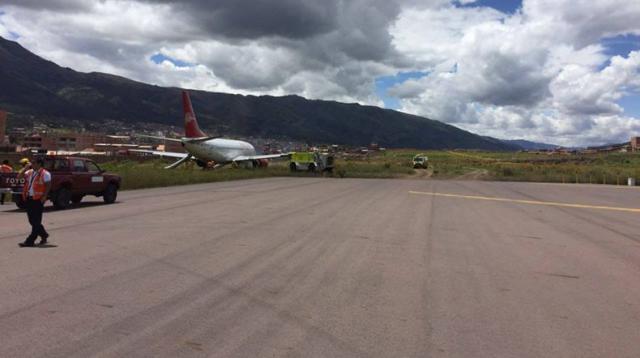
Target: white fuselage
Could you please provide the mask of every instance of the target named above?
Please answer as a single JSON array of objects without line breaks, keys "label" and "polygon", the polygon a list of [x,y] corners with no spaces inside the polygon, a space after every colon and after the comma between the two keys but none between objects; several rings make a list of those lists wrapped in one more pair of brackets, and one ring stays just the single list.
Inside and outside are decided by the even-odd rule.
[{"label": "white fuselage", "polygon": [[183,142],[185,149],[196,158],[205,161],[212,161],[223,164],[231,162],[236,158],[240,156],[252,156],[256,154],[255,148],[249,143],[243,141],[217,138],[198,143]]}]

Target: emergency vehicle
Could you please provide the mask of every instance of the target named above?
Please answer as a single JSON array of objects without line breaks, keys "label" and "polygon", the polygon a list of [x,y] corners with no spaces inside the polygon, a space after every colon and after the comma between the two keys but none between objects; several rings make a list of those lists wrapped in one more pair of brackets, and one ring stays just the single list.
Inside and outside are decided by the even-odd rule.
[{"label": "emergency vehicle", "polygon": [[293,172],[298,171],[321,172],[327,172],[332,173],[334,166],[334,155],[329,153],[309,152],[295,152],[291,154],[290,170]]}]

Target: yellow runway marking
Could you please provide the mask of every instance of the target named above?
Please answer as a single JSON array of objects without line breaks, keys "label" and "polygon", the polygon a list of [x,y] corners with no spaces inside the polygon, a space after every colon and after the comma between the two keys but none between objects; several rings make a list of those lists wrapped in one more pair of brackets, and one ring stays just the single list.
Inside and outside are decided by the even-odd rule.
[{"label": "yellow runway marking", "polygon": [[507,198],[491,197],[466,195],[430,192],[409,191],[409,194],[447,197],[477,200],[517,203],[535,205],[565,207],[587,209],[618,211],[640,213],[640,208],[632,208],[618,207],[602,206],[566,203],[552,202],[528,200],[512,199]]}]

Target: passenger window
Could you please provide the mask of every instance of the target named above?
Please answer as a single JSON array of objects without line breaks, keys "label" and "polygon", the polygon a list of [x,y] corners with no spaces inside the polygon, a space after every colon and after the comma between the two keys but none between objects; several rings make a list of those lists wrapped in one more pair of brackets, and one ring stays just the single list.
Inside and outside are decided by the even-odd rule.
[{"label": "passenger window", "polygon": [[96,164],[92,162],[86,162],[86,165],[89,172],[99,172],[100,170]]},{"label": "passenger window", "polygon": [[69,169],[68,165],[68,161],[64,159],[58,159],[57,161],[56,159],[54,170],[59,171],[68,171]]},{"label": "passenger window", "polygon": [[54,170],[55,168],[55,164],[54,160],[50,159],[46,159],[43,167],[47,170],[50,171]]},{"label": "passenger window", "polygon": [[83,160],[74,160],[73,163],[73,171],[76,172],[86,172],[86,168]]}]

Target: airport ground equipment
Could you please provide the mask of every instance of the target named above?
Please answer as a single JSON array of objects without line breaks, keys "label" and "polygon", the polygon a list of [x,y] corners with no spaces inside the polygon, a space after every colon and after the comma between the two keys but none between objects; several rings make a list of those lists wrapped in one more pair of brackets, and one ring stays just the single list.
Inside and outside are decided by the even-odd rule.
[{"label": "airport ground equipment", "polygon": [[330,153],[308,152],[295,152],[291,154],[290,170],[293,172],[297,171],[320,172],[327,172],[332,173],[334,166],[334,155]]},{"label": "airport ground equipment", "polygon": [[[52,175],[52,184],[49,199],[57,209],[67,209],[72,203],[77,204],[87,195],[93,195],[97,197],[102,197],[104,202],[108,204],[115,202],[121,182],[120,176],[111,173],[107,173],[94,162],[85,158],[62,156],[46,156],[44,166]],[[22,198],[22,192],[24,184],[24,179],[17,179],[17,173],[0,174],[0,192],[11,192],[13,201],[19,208],[24,209],[24,202]]]},{"label": "airport ground equipment", "polygon": [[418,168],[427,169],[428,167],[428,157],[422,154],[417,154],[413,159],[413,168]]}]

